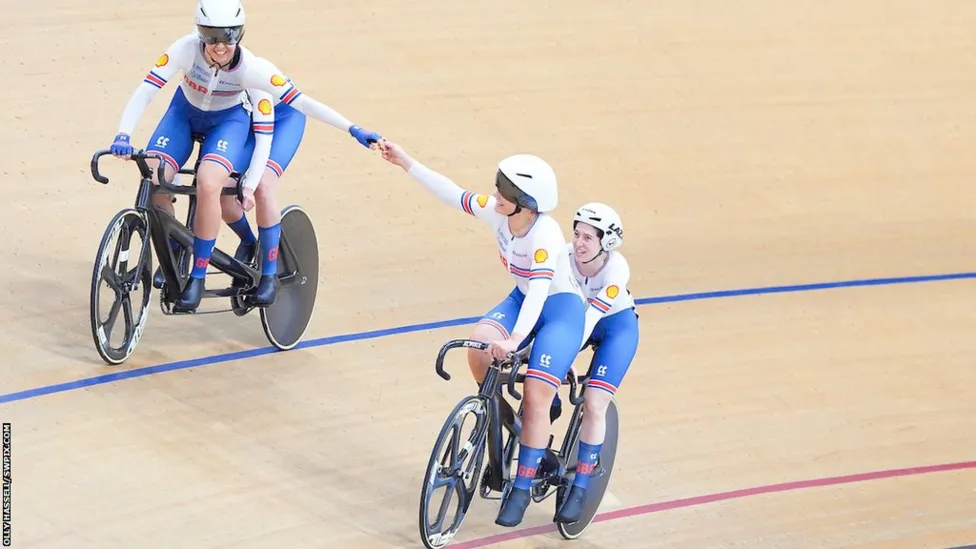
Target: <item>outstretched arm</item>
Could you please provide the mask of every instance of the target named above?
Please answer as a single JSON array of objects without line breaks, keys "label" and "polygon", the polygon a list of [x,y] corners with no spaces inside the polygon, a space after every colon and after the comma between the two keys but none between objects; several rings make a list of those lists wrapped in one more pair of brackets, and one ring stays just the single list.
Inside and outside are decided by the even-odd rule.
[{"label": "outstretched arm", "polygon": [[248,83],[248,87],[254,87],[259,88],[271,94],[278,100],[315,119],[347,132],[357,139],[363,146],[369,147],[374,143],[378,142],[381,137],[374,132],[369,132],[354,124],[339,112],[332,108],[304,94],[291,79],[287,77],[272,63],[268,59],[257,57],[254,62],[254,68],[248,76],[253,76],[254,81]]},{"label": "outstretched arm", "polygon": [[494,210],[495,201],[494,197],[472,193],[462,188],[447,177],[425,166],[408,155],[400,146],[382,139],[379,143],[380,150],[384,159],[402,168],[414,179],[419,182],[432,194],[445,204],[487,222],[495,222],[499,216]]},{"label": "outstretched arm", "polygon": [[[294,95],[290,102],[282,100],[297,110],[320,121],[324,122],[341,130],[348,131],[354,124],[336,110],[304,94],[292,85]],[[283,97],[287,97],[290,92],[286,91]]]},{"label": "outstretched arm", "polygon": [[348,132],[364,146],[369,147],[374,143],[378,142],[381,137],[374,132],[367,131],[351,122],[336,110],[312,98],[293,88],[295,94],[290,105],[301,112],[316,119]]}]

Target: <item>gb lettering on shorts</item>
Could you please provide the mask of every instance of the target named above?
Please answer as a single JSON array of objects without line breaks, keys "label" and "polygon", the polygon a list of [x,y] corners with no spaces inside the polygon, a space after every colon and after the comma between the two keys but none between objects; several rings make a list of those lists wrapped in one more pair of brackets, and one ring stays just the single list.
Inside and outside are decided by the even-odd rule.
[{"label": "gb lettering on shorts", "polygon": [[157,138],[155,142],[155,146],[161,149],[166,149],[171,138],[162,135]]},{"label": "gb lettering on shorts", "polygon": [[225,153],[229,152],[228,151],[229,144],[227,140],[218,140],[216,144],[216,149],[220,152]]}]

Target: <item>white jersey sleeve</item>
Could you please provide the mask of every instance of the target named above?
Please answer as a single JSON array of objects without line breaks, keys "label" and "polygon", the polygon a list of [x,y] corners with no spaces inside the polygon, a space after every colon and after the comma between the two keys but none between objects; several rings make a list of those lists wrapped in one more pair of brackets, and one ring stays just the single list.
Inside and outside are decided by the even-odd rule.
[{"label": "white jersey sleeve", "polygon": [[271,94],[276,100],[286,104],[311,117],[347,132],[353,124],[341,114],[329,107],[302,93],[292,80],[283,74],[275,65],[265,58],[255,57],[248,67],[249,71],[244,85],[250,88],[259,88]]},{"label": "white jersey sleeve", "polygon": [[131,96],[123,112],[117,132],[131,135],[148,105],[163,86],[180,70],[186,72],[193,62],[195,50],[199,43],[199,39],[196,34],[188,34],[177,40],[161,55]]},{"label": "white jersey sleeve", "polygon": [[428,191],[444,203],[493,225],[504,219],[502,215],[494,211],[496,201],[494,197],[486,195],[476,194],[462,188],[446,176],[428,168],[419,162],[415,161],[408,174],[423,185]]},{"label": "white jersey sleeve", "polygon": [[596,325],[613,307],[619,296],[626,295],[631,272],[628,264],[622,255],[618,254],[614,258],[606,267],[607,271],[603,275],[603,286],[595,296],[589,300],[589,305],[586,312],[583,339],[584,344],[589,338]]},{"label": "white jersey sleeve", "polygon": [[255,142],[254,150],[248,167],[245,173],[243,186],[253,191],[257,188],[264,173],[270,154],[273,138],[275,118],[272,95],[262,90],[252,88],[246,91],[248,100],[251,104],[252,126]]},{"label": "white jersey sleeve", "polygon": [[556,221],[548,216],[542,216],[535,222],[544,224],[531,232],[532,240],[531,247],[534,251],[532,257],[529,273],[528,289],[519,312],[517,320],[512,332],[521,336],[527,336],[537,322],[549,293],[556,270],[559,259],[565,245],[564,237]]}]

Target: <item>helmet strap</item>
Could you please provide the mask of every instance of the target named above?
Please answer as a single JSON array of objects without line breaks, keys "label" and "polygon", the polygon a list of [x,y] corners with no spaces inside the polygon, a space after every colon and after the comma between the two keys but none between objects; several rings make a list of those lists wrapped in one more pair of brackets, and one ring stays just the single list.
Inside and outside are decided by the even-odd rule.
[{"label": "helmet strap", "polygon": [[604,255],[604,251],[601,246],[600,250],[591,260],[587,261],[584,261],[583,264],[587,265],[595,261],[603,255]]},{"label": "helmet strap", "polygon": [[515,206],[516,206],[512,213],[508,214],[507,217],[512,217],[521,212],[522,210],[522,206],[516,203]]}]

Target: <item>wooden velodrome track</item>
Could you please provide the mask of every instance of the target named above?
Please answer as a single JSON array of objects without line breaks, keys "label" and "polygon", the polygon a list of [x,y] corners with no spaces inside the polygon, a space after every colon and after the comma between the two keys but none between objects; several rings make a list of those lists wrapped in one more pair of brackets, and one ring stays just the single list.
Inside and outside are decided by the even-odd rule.
[{"label": "wooden velodrome track", "polygon": [[[471,189],[491,191],[494,162],[511,152],[532,151],[552,161],[561,180],[560,218],[568,236],[573,208],[591,199],[611,202],[624,217],[633,291],[642,301],[640,352],[617,398],[622,414],[621,442],[604,514],[578,542],[563,542],[552,529],[552,500],[533,506],[515,531],[493,525],[498,503],[476,500],[454,547],[703,548],[944,548],[976,543],[975,273],[976,5],[964,0],[751,1],[386,2],[250,0],[247,46],[275,61],[305,92],[402,144],[420,159]],[[449,366],[460,374],[446,384],[431,371],[437,348],[510,291],[510,281],[498,266],[491,235],[469,217],[447,210],[399,171],[339,132],[310,120],[303,148],[283,181],[282,203],[302,203],[317,225],[321,258],[318,302],[304,349],[271,354],[256,316],[163,317],[155,303],[137,353],[122,367],[106,368],[91,346],[87,298],[95,247],[110,217],[135,199],[135,167],[108,162],[109,186],[90,180],[88,158],[111,142],[124,102],[164,47],[192,27],[192,1],[127,4],[41,0],[4,6],[0,144],[4,195],[0,313],[0,417],[12,425],[12,546],[37,548],[172,547],[420,547],[415,521],[420,483],[433,439],[455,401],[472,390],[459,355]],[[142,147],[174,90],[171,84],[153,102],[134,139]],[[225,227],[220,244],[234,245]]]}]

